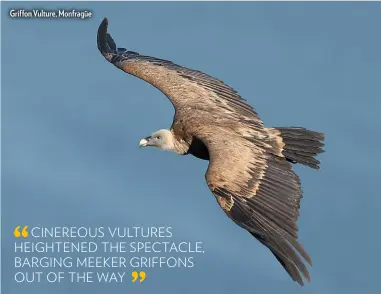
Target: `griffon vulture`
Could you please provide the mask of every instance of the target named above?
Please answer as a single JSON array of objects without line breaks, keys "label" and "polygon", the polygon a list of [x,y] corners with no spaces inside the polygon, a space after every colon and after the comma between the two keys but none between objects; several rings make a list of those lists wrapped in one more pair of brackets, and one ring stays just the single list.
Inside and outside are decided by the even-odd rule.
[{"label": "griffon vulture", "polygon": [[205,176],[207,184],[219,204],[228,217],[251,234],[271,251],[293,280],[303,285],[302,277],[311,280],[305,262],[311,265],[311,259],[298,240],[298,230],[297,221],[302,193],[300,181],[297,175],[293,172],[291,164],[299,163],[318,170],[320,162],[314,157],[322,151],[324,134],[297,127],[265,127],[255,111],[237,92],[222,81],[199,71],[186,68],[169,61],[148,56],[117,47],[111,36],[107,33],[108,21],[106,17],[99,26],[97,37],[98,48],[105,59],[120,69],[151,84],[168,97],[175,109],[175,113],[172,125],[169,130],[160,130],[141,140],[139,146],[151,146],[175,152],[182,155],[191,154],[199,159],[209,160],[209,165]]}]

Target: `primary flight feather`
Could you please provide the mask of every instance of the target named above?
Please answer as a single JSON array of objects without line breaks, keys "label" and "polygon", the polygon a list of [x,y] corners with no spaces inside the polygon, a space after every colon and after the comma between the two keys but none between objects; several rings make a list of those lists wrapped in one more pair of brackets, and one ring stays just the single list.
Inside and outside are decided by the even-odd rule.
[{"label": "primary flight feather", "polygon": [[140,147],[150,146],[173,151],[182,155],[191,154],[200,159],[209,160],[209,165],[205,176],[207,184],[224,212],[237,224],[249,232],[271,251],[293,280],[303,285],[303,277],[310,281],[310,276],[305,263],[311,264],[311,259],[298,240],[298,232],[297,221],[302,194],[300,180],[292,169],[291,163],[298,163],[319,169],[319,161],[314,157],[323,151],[324,135],[304,128],[286,127],[271,128],[265,127],[255,111],[238,93],[223,82],[202,72],[183,67],[166,60],[143,55],[117,47],[111,36],[107,32],[108,22],[106,17],[99,26],[97,37],[98,49],[106,59],[120,69],[151,84],[168,97],[175,109],[175,114],[171,128],[167,130],[160,130],[141,140]]}]

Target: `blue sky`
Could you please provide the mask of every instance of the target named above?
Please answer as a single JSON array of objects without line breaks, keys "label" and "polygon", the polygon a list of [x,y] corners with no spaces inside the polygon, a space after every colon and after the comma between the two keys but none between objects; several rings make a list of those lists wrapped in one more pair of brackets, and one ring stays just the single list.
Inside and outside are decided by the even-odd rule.
[{"label": "blue sky", "polygon": [[[381,199],[379,185],[380,106],[381,42],[379,36],[381,3],[81,3],[28,3],[2,3],[2,289],[5,294],[98,293],[254,293],[320,293],[372,294],[379,293]],[[167,98],[151,86],[118,70],[104,60],[96,48],[96,32],[101,19],[109,17],[109,29],[118,45],[140,53],[166,59],[214,75],[236,89],[257,109],[266,126],[301,126],[326,133],[326,153],[319,157],[323,165],[319,172],[303,167],[295,168],[302,181],[304,193],[299,221],[300,240],[313,259],[312,282],[302,288],[293,282],[271,254],[246,232],[235,225],[223,214],[205,183],[206,162],[152,149],[139,150],[138,141],[153,131],[171,126],[173,110]],[[205,254],[196,257],[195,267],[190,269],[149,269],[143,285],[46,284],[19,285],[13,282],[13,227],[23,223],[31,225],[58,226],[65,225],[100,226],[165,225],[173,227],[174,240],[204,241]],[[14,20],[7,16],[8,10],[14,8],[80,8],[93,10],[91,20]]]}]

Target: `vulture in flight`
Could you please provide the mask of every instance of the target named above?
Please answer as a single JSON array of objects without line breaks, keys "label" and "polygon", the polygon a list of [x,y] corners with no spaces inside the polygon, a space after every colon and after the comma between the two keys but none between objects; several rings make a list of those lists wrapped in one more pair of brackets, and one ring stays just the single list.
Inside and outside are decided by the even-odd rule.
[{"label": "vulture in flight", "polygon": [[302,193],[300,180],[292,169],[292,164],[300,163],[318,170],[320,162],[314,157],[323,151],[324,134],[299,127],[265,127],[254,109],[233,89],[218,79],[199,71],[180,66],[170,61],[144,55],[118,47],[107,32],[108,22],[106,17],[99,26],[97,37],[98,48],[105,59],[120,69],[149,83],[161,91],[173,104],[175,111],[172,125],[169,130],[159,130],[140,141],[139,146],[152,146],[164,150],[170,150],[182,155],[190,154],[200,159],[209,160],[209,165],[205,177],[208,186],[221,208],[232,221],[246,230],[271,251],[293,280],[303,285],[303,277],[309,281],[310,276],[305,263],[311,264],[311,259],[298,240],[298,230],[297,221]]}]

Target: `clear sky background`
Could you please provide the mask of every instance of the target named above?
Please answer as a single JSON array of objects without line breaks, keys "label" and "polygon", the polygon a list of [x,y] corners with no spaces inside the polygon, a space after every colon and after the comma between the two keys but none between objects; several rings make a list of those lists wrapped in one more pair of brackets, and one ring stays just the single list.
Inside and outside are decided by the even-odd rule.
[{"label": "clear sky background", "polygon": [[[381,50],[381,3],[58,3],[3,3],[2,8],[2,281],[3,294],[164,293],[242,293],[380,294],[381,193],[379,187],[380,170]],[[171,126],[174,111],[166,97],[153,87],[120,71],[104,60],[96,46],[96,30],[104,16],[109,17],[111,33],[119,46],[144,54],[166,59],[214,75],[239,91],[256,109],[267,126],[301,126],[326,133],[326,152],[318,158],[323,162],[319,172],[300,166],[295,168],[302,181],[304,193],[299,221],[300,240],[313,259],[312,282],[303,288],[293,282],[268,250],[224,215],[204,181],[207,162],[153,149],[138,149],[138,141],[153,131]],[[102,226],[165,225],[173,227],[174,240],[203,241],[206,253],[195,258],[195,267],[186,269],[147,269],[147,280],[141,285],[129,283],[123,285],[73,284],[39,284],[21,285],[13,282],[13,228],[21,224],[52,226]],[[93,10],[91,20],[15,20],[8,17],[9,8],[80,8]]]}]

